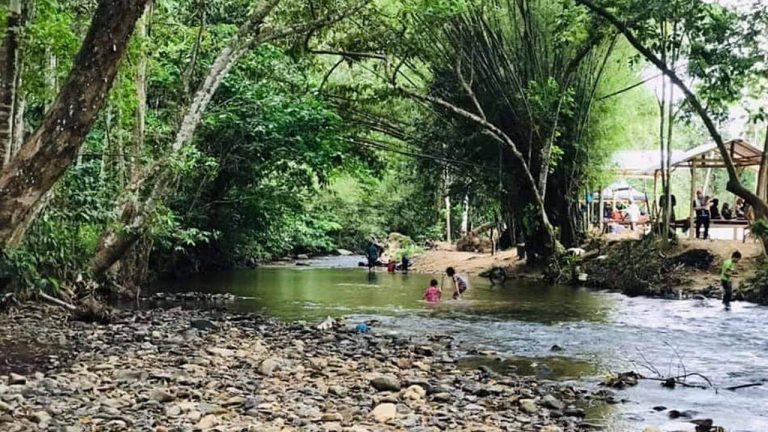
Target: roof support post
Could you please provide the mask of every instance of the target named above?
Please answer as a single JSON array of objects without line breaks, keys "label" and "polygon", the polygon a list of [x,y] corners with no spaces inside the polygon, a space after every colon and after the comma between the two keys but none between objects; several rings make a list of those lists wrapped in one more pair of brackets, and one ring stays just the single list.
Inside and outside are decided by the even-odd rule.
[{"label": "roof support post", "polygon": [[690,185],[690,198],[689,202],[691,203],[689,214],[689,238],[695,238],[695,223],[694,219],[696,202],[696,170],[697,160],[694,158],[691,162],[691,167],[690,172],[691,176]]}]

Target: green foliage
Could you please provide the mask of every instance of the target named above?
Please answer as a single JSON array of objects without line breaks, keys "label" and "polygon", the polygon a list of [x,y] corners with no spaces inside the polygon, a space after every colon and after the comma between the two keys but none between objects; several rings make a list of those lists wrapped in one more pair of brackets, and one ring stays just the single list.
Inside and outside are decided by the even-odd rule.
[{"label": "green foliage", "polygon": [[739,290],[744,299],[748,301],[760,304],[768,304],[768,265],[761,263],[754,275],[747,280]]},{"label": "green foliage", "polygon": [[756,220],[751,224],[750,229],[751,234],[763,240],[768,239],[768,220],[764,218],[761,218]]},{"label": "green foliage", "polygon": [[[242,0],[156,0],[153,7],[146,38],[134,38],[105,106],[88,135],[77,161],[56,186],[48,204],[29,231],[21,249],[4,251],[0,271],[24,289],[54,289],[83,273],[104,229],[115,226],[122,198],[140,203],[152,193],[151,181],[127,193],[122,192],[139,171],[169,166],[174,194],[156,205],[141,232],[153,243],[157,263],[189,262],[235,265],[297,253],[326,253],[338,248],[361,249],[367,241],[397,232],[416,240],[402,247],[397,255],[418,253],[420,243],[445,236],[444,197],[450,197],[454,238],[459,228],[465,197],[470,204],[470,223],[504,222],[531,238],[543,228],[519,163],[508,148],[465,119],[406,98],[392,88],[392,75],[397,83],[484,116],[510,136],[530,162],[533,178],[548,173],[545,207],[557,233],[575,242],[576,203],[585,190],[604,181],[601,168],[616,148],[648,149],[656,140],[657,106],[645,87],[607,97],[639,81],[644,66],[622,40],[610,37],[605,25],[571,0],[522,0],[514,2],[467,0],[379,0],[371,2],[354,17],[305,37],[289,37],[256,47],[242,58],[217,91],[191,144],[170,158],[168,154],[184,110],[215,59],[258,2]],[[747,82],[757,90],[755,38],[765,19],[757,8],[738,13],[707,2],[690,0],[660,1],[612,0],[606,3],[620,11],[646,41],[660,40],[653,48],[684,48],[688,68],[711,106],[724,108]],[[35,1],[35,12],[23,40],[23,80],[28,134],[37,126],[71,65],[90,19],[94,2]],[[340,0],[283,1],[269,20],[271,28],[294,24],[332,10],[346,10],[350,3]],[[146,130],[143,147],[136,148],[137,74],[142,58],[148,62]],[[480,114],[459,78],[467,80],[484,111]],[[700,135],[692,125],[680,147],[690,146]],[[658,38],[660,31],[679,24],[675,37]],[[348,54],[315,54],[339,49]]]}]

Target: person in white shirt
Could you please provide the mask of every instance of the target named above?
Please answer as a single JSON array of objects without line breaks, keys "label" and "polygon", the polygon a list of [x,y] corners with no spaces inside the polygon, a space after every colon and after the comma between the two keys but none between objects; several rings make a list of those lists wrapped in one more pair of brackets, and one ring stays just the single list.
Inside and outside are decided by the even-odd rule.
[{"label": "person in white shirt", "polygon": [[630,222],[630,226],[632,231],[634,231],[636,226],[639,221],[641,212],[639,206],[633,201],[635,200],[630,200],[630,203],[626,211]]}]

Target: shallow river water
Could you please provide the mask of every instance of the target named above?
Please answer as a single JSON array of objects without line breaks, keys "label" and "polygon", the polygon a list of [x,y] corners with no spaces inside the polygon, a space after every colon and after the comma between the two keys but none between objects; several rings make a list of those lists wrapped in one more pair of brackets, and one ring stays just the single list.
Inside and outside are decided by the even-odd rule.
[{"label": "shallow river water", "polygon": [[[652,375],[643,365],[651,365],[666,376],[694,372],[705,375],[719,389],[664,389],[656,382],[644,381],[638,386],[617,393],[626,403],[601,407],[590,412],[590,421],[603,424],[613,431],[634,431],[651,425],[666,430],[693,431],[694,424],[669,419],[667,410],[656,412],[652,407],[661,406],[680,411],[694,411],[693,418],[711,418],[729,431],[768,431],[768,308],[737,301],[731,311],[725,311],[717,301],[669,300],[630,298],[617,294],[513,280],[502,286],[492,286],[484,279],[472,278],[470,290],[461,301],[444,300],[440,305],[430,305],[420,300],[432,276],[419,274],[390,274],[381,271],[370,275],[362,268],[331,268],[357,263],[357,258],[344,260],[316,261],[309,267],[262,268],[217,274],[175,283],[161,289],[235,294],[239,297],[232,306],[237,311],[258,311],[284,320],[320,320],[328,316],[346,316],[351,324],[372,318],[380,321],[373,331],[420,336],[431,333],[451,333],[464,351],[489,350],[498,352],[503,361],[492,361],[469,357],[464,360],[465,367],[482,362],[502,372],[515,365],[516,373],[575,382],[582,386],[593,387],[607,371],[637,370],[646,375]],[[764,381],[766,385],[730,391],[721,388]],[[552,351],[554,345],[561,347],[562,351]],[[692,377],[690,383],[702,383]]]}]

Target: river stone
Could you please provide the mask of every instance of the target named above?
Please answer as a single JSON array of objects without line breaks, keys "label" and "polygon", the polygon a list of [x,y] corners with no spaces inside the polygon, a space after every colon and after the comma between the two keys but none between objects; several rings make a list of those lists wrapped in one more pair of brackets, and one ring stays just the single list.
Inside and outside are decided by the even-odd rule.
[{"label": "river stone", "polygon": [[42,424],[44,423],[48,423],[51,421],[51,417],[49,413],[46,411],[42,410],[36,412],[32,414],[32,418],[33,418],[35,422]]},{"label": "river stone", "polygon": [[345,387],[337,385],[334,385],[329,387],[328,392],[329,393],[336,396],[343,397],[347,396],[348,392],[348,391]]},{"label": "river stone", "polygon": [[216,347],[207,347],[206,352],[212,355],[217,356],[226,357],[230,357],[234,355],[234,351],[226,348]]},{"label": "river stone", "polygon": [[395,376],[389,374],[385,374],[376,377],[372,379],[370,383],[376,390],[381,391],[400,391],[401,387],[399,382]]},{"label": "river stone", "polygon": [[553,396],[549,394],[543,397],[542,402],[545,407],[556,410],[561,411],[565,408],[565,404]]},{"label": "river stone", "polygon": [[353,255],[353,252],[350,251],[345,249],[337,249],[336,251],[338,255],[343,256],[349,256]]},{"label": "river stone", "polygon": [[524,411],[530,414],[534,414],[538,412],[538,408],[534,400],[530,399],[522,399],[518,401],[520,405],[523,410]]},{"label": "river stone", "polygon": [[9,384],[12,385],[22,385],[26,383],[26,378],[25,376],[13,373],[9,373]]},{"label": "river stone", "polygon": [[450,393],[444,392],[440,392],[442,393],[435,393],[432,397],[433,400],[439,402],[448,402],[450,401],[452,397],[451,397]]},{"label": "river stone", "polygon": [[4,402],[0,401],[0,413],[4,412],[8,412],[12,411],[12,407]]},{"label": "river stone", "polygon": [[471,404],[468,404],[463,408],[467,411],[472,412],[476,412],[485,411],[485,408],[477,404],[469,403]]},{"label": "river stone", "polygon": [[229,406],[240,405],[246,402],[245,398],[241,396],[233,396],[225,401],[222,405],[225,406]]},{"label": "river stone", "polygon": [[209,414],[199,420],[195,427],[198,429],[207,430],[212,428],[218,425],[218,418],[214,414]]},{"label": "river stone", "polygon": [[413,400],[419,400],[426,395],[426,390],[422,387],[418,385],[412,385],[406,389],[403,395],[403,398]]},{"label": "river stone", "polygon": [[181,413],[181,408],[177,405],[172,405],[165,408],[165,414],[169,417],[176,417],[180,415]]},{"label": "river stone", "polygon": [[650,426],[643,429],[643,432],[660,432],[662,431],[658,428],[654,426]]},{"label": "river stone", "polygon": [[376,406],[372,411],[372,415],[377,422],[384,423],[390,420],[395,418],[397,414],[396,405],[391,403],[383,403]]},{"label": "river stone", "polygon": [[274,372],[280,368],[281,364],[279,360],[275,358],[267,358],[260,364],[259,369],[259,374],[266,376],[272,376]]},{"label": "river stone", "polygon": [[186,415],[186,418],[192,422],[196,422],[200,420],[202,416],[202,412],[195,410],[191,410],[193,411],[189,411]]},{"label": "river stone", "polygon": [[195,319],[190,321],[190,327],[199,330],[208,330],[215,329],[216,325],[212,321],[205,319]]},{"label": "river stone", "polygon": [[154,401],[163,402],[163,403],[172,401],[176,398],[167,391],[163,389],[154,389],[150,391],[149,398]]},{"label": "river stone", "polygon": [[323,422],[339,422],[343,421],[343,417],[341,414],[337,413],[326,413],[322,415],[321,420]]},{"label": "river stone", "polygon": [[547,425],[538,430],[540,431],[538,432],[562,432],[562,430],[560,427],[553,425]]}]

